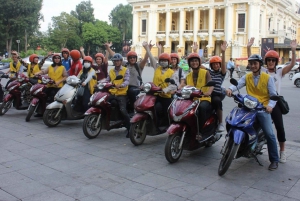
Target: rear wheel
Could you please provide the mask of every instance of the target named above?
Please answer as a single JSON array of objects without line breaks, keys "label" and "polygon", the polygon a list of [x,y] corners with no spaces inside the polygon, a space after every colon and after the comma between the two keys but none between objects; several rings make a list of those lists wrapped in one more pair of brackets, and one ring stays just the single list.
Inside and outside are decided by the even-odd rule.
[{"label": "rear wheel", "polygon": [[168,162],[170,163],[174,163],[178,161],[182,153],[183,149],[183,147],[182,146],[180,150],[179,147],[180,143],[182,134],[180,133],[176,133],[173,135],[168,136],[165,146],[165,156]]},{"label": "rear wheel", "polygon": [[96,138],[100,133],[102,128],[101,117],[100,118],[98,125],[95,124],[97,124],[98,116],[101,114],[92,114],[90,115],[89,115],[84,118],[83,127],[83,131],[85,136],[90,139]]},{"label": "rear wheel", "polygon": [[11,101],[3,102],[2,103],[0,106],[0,115],[4,115],[10,108],[12,104],[13,100],[9,100]]},{"label": "rear wheel", "polygon": [[297,88],[300,88],[300,79],[299,78],[295,80],[295,84]]},{"label": "rear wheel", "polygon": [[36,108],[36,106],[34,106],[30,105],[28,111],[25,121],[28,122],[30,121],[30,119]]},{"label": "rear wheel", "polygon": [[238,150],[239,146],[238,144],[234,143],[233,139],[231,138],[227,139],[229,140],[227,147],[224,149],[226,149],[224,154],[221,160],[218,171],[219,176],[221,176],[225,174],[230,166],[234,158],[234,157]]},{"label": "rear wheel", "polygon": [[146,120],[141,120],[143,121],[136,122],[131,124],[129,132],[129,136],[132,143],[137,146],[142,144],[144,141],[146,137],[146,125],[142,131],[143,124],[144,124]]},{"label": "rear wheel", "polygon": [[61,121],[62,117],[61,111],[57,116],[58,117],[55,117],[57,113],[60,110],[58,109],[50,109],[49,111],[49,109],[45,111],[43,116],[43,120],[44,124],[48,126],[49,127],[53,127],[57,126]]}]

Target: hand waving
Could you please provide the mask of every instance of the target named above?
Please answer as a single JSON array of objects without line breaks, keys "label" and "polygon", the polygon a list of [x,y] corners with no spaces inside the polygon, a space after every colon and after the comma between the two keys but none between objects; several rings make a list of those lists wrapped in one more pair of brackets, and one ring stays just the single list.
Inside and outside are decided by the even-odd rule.
[{"label": "hand waving", "polygon": [[247,47],[251,47],[253,45],[255,38],[253,37],[251,37],[248,41]]}]

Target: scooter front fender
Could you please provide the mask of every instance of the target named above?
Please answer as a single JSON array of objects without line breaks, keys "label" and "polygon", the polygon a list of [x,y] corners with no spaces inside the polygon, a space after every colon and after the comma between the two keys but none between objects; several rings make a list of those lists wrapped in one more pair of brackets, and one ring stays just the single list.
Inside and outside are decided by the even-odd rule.
[{"label": "scooter front fender", "polygon": [[39,103],[39,99],[35,97],[31,100],[31,105],[34,106],[35,106]]},{"label": "scooter front fender", "polygon": [[233,133],[233,138],[235,143],[237,144],[241,144],[243,141],[245,137],[245,132],[244,132],[240,130],[234,130],[232,131]]},{"label": "scooter front fender", "polygon": [[3,99],[3,102],[7,102],[11,100],[13,97],[13,95],[9,93],[8,94],[7,93]]},{"label": "scooter front fender", "polygon": [[135,123],[140,121],[145,120],[148,118],[148,114],[144,113],[137,113],[131,118],[130,123]]},{"label": "scooter front fender", "polygon": [[170,135],[174,135],[175,133],[182,132],[186,130],[186,125],[181,123],[174,123],[170,125],[167,131],[167,134]]},{"label": "scooter front fender", "polygon": [[46,107],[46,109],[62,109],[64,106],[62,103],[55,101],[53,102]]},{"label": "scooter front fender", "polygon": [[96,114],[94,113],[101,114],[102,112],[102,110],[100,108],[92,107],[88,109],[84,114],[86,116],[92,114]]}]

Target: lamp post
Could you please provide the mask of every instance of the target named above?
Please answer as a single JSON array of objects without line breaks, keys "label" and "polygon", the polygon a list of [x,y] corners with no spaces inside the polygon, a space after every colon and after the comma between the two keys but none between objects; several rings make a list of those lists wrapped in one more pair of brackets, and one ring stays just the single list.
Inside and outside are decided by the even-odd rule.
[{"label": "lamp post", "polygon": [[19,52],[19,46],[20,40],[16,40],[16,41],[18,44],[18,54]]}]

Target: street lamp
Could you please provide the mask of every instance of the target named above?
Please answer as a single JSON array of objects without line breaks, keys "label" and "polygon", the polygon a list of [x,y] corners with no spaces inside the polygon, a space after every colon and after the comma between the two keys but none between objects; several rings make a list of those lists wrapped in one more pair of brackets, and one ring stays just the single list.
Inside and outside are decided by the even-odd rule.
[{"label": "street lamp", "polygon": [[16,41],[18,44],[18,54],[19,52],[19,46],[20,40],[16,40]]}]

